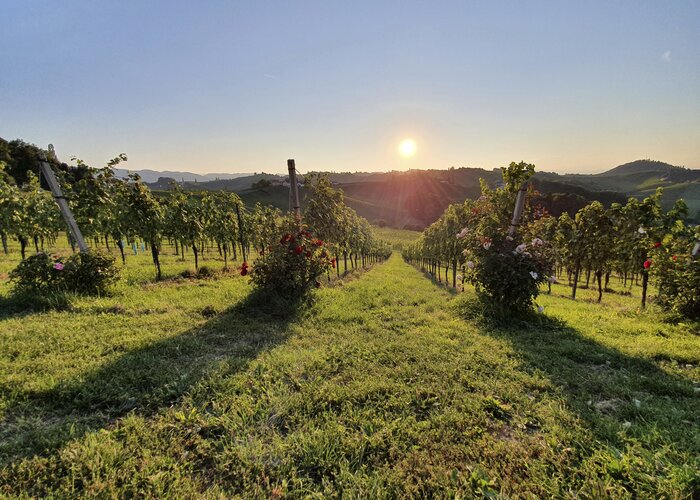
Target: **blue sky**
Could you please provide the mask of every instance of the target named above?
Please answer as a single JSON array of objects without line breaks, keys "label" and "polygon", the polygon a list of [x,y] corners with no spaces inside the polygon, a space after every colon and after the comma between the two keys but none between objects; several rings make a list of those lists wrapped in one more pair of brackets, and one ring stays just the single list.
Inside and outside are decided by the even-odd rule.
[{"label": "blue sky", "polygon": [[[45,147],[51,141],[64,161],[74,154],[99,167],[121,151],[129,154],[128,168],[178,169],[199,172],[284,172],[287,158],[296,158],[300,170],[360,171],[461,166],[492,168],[523,159],[535,163],[540,171],[595,172],[642,157],[700,169],[700,1],[507,2],[366,2],[358,1],[248,2],[62,1],[0,0],[0,137],[21,138]],[[404,136],[414,138],[419,150],[410,160],[397,155],[397,145]]]}]

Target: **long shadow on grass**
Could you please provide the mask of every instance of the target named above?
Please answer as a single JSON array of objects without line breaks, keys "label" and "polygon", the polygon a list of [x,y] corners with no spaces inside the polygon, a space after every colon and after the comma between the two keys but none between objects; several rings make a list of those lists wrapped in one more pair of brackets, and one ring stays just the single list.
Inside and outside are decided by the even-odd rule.
[{"label": "long shadow on grass", "polygon": [[0,322],[14,318],[20,318],[50,310],[66,310],[70,308],[70,298],[64,294],[55,294],[47,296],[41,296],[28,293],[0,295]]},{"label": "long shadow on grass", "polygon": [[[213,311],[204,311],[214,316],[203,325],[176,336],[125,353],[115,361],[104,366],[77,382],[71,381],[44,392],[30,392],[14,395],[13,400],[20,402],[7,409],[0,423],[0,467],[19,458],[52,452],[68,440],[75,439],[90,431],[102,428],[130,412],[148,416],[172,404],[215,367],[227,374],[233,374],[243,369],[262,352],[284,341],[288,334],[288,326],[297,316],[300,304],[283,303],[270,297],[253,293],[241,302],[218,315]],[[2,392],[9,392],[11,388],[1,387]]]},{"label": "long shadow on grass", "polygon": [[474,312],[474,301],[467,298],[459,301],[458,312],[476,323],[481,333],[508,341],[522,356],[525,362],[523,369],[531,373],[543,373],[557,386],[561,388],[569,407],[583,419],[597,439],[616,447],[623,447],[623,436],[632,437],[660,449],[665,445],[693,454],[700,452],[697,427],[700,422],[700,400],[695,396],[692,380],[668,374],[651,361],[628,355],[590,339],[574,328],[559,320],[535,314],[522,319],[488,320]]},{"label": "long shadow on grass", "polygon": [[424,277],[432,282],[436,286],[444,290],[452,295],[458,295],[458,290],[452,287],[449,280],[444,280],[441,275],[439,278],[426,269],[422,269],[418,266],[412,266],[416,269],[423,274]]}]

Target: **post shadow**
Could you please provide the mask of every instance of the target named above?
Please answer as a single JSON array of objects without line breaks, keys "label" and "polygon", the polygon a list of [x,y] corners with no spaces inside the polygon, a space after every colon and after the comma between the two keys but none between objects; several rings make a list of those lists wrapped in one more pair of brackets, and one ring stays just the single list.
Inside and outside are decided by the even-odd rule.
[{"label": "post shadow", "polygon": [[[228,374],[240,372],[261,353],[285,341],[289,331],[289,324],[295,320],[302,304],[285,302],[254,291],[241,301],[203,324],[176,336],[152,343],[144,347],[126,352],[117,359],[99,368],[80,380],[60,383],[50,390],[38,392],[28,391],[15,395],[0,424],[0,466],[6,466],[16,460],[40,454],[48,454],[60,448],[64,443],[105,427],[129,413],[145,416],[150,416],[171,405],[179,399],[212,369],[223,361],[229,361]],[[36,431],[32,425],[26,425],[27,421],[40,422],[40,432]],[[10,387],[1,387],[2,392],[9,393]]]}]

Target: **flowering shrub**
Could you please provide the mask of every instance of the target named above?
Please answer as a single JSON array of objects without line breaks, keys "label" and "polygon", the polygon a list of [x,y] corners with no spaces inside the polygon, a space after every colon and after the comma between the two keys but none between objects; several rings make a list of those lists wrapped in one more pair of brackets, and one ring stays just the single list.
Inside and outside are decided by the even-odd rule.
[{"label": "flowering shrub", "polygon": [[664,245],[654,245],[654,257],[645,262],[653,262],[651,269],[658,280],[659,288],[658,303],[666,310],[691,319],[700,319],[700,255],[693,256],[690,250],[691,243],[676,240]]},{"label": "flowering shrub", "polygon": [[15,291],[22,291],[43,292],[56,291],[62,288],[63,278],[62,273],[64,266],[61,262],[44,253],[39,253],[28,257],[19,264],[10,274],[10,278],[14,283]]},{"label": "flowering shrub", "polygon": [[324,247],[323,241],[314,237],[309,231],[303,229],[290,231],[283,234],[278,243],[269,248],[267,253],[259,258],[251,271],[245,263],[241,270],[242,276],[250,273],[252,281],[256,287],[273,292],[290,299],[306,297],[315,288],[320,286],[319,278],[335,263]]},{"label": "flowering shrub", "polygon": [[462,205],[451,205],[437,222],[428,227],[414,244],[403,250],[402,254],[406,260],[428,267],[430,273],[439,278],[438,269],[444,266],[446,270],[450,264],[453,271],[452,285],[457,286],[457,266],[463,263],[465,272],[460,278],[473,284],[481,301],[498,314],[519,313],[530,309],[539,293],[539,286],[549,280],[553,270],[556,255],[551,246],[544,238],[552,239],[552,225],[548,223],[535,223],[545,216],[546,211],[533,206],[529,195],[519,199],[525,203],[520,206],[515,223],[521,226],[517,236],[510,236],[509,231],[519,193],[526,185],[527,180],[534,174],[534,165],[514,162],[502,170],[503,184],[495,189],[490,188],[482,179],[480,197],[475,200],[466,200]]},{"label": "flowering shrub", "polygon": [[480,299],[485,303],[496,308],[497,312],[519,313],[531,309],[538,294],[540,285],[549,281],[553,266],[553,254],[550,243],[537,236],[527,241],[518,240],[507,233],[515,201],[515,194],[519,186],[531,176],[534,167],[522,163],[512,165],[503,171],[505,186],[494,191],[482,185],[482,196],[473,203],[465,221],[465,228],[457,234],[456,238],[463,241],[466,264],[465,279],[474,285]]},{"label": "flowering shrub", "polygon": [[661,294],[659,298],[659,303],[665,308],[683,316],[693,319],[700,319],[700,260],[696,258],[692,259],[684,257],[681,261],[674,259],[668,267],[669,272],[662,283]]},{"label": "flowering shrub", "polygon": [[551,272],[551,262],[548,256],[548,244],[538,237],[527,243],[517,243],[510,237],[493,237],[481,236],[470,242],[466,254],[469,259],[466,264],[466,279],[474,285],[481,300],[495,306],[499,311],[522,312],[530,309],[539,293],[539,286],[549,281]]},{"label": "flowering shrub", "polygon": [[64,259],[60,256],[41,253],[31,256],[20,263],[10,274],[16,292],[29,292],[43,294],[53,294],[63,292],[70,292],[87,295],[98,295],[105,294],[109,286],[118,280],[118,270],[114,264],[114,259],[111,255],[107,255],[95,252],[81,252]]}]

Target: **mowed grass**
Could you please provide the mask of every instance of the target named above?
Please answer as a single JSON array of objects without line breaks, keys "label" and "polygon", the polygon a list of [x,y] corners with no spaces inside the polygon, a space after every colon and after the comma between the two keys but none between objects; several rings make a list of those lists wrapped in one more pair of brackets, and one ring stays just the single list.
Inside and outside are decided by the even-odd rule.
[{"label": "mowed grass", "polygon": [[314,306],[286,315],[257,300],[245,278],[230,276],[215,280],[122,285],[114,297],[76,300],[72,311],[7,315],[0,318],[0,493],[10,496],[338,497],[510,496],[691,497],[700,489],[700,399],[698,393],[700,346],[694,325],[661,323],[656,310],[638,312],[636,298],[607,295],[604,306],[565,298],[563,286],[540,298],[546,314],[526,322],[490,325],[471,316],[473,293],[455,294],[433,283],[394,253],[390,260],[350,281],[319,290]]},{"label": "mowed grass", "polygon": [[419,237],[421,233],[417,231],[385,227],[371,226],[375,236],[376,237],[391,244],[394,250],[400,253],[404,245],[408,245],[414,242]]}]

